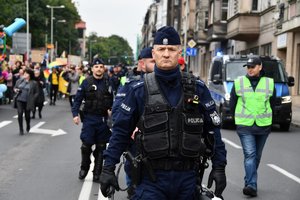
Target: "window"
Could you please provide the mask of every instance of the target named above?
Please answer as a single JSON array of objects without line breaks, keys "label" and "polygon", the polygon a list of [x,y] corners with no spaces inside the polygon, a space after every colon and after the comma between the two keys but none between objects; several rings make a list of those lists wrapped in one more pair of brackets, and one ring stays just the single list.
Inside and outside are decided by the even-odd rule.
[{"label": "window", "polygon": [[270,43],[266,44],[261,46],[261,55],[268,56],[270,56],[272,53],[272,44]]},{"label": "window", "polygon": [[221,19],[222,21],[226,21],[227,20],[228,6],[228,0],[223,0],[222,3],[222,14]]},{"label": "window", "polygon": [[253,0],[252,3],[252,9],[253,11],[257,11],[258,9],[258,0]]},{"label": "window", "polygon": [[208,11],[205,11],[205,22],[204,27],[206,31],[208,28],[208,23],[209,15]]},{"label": "window", "polygon": [[177,6],[179,5],[179,0],[174,0],[174,5]]},{"label": "window", "polygon": [[255,55],[259,55],[259,48],[258,47],[254,47],[254,48],[249,49],[249,53],[251,53]]}]

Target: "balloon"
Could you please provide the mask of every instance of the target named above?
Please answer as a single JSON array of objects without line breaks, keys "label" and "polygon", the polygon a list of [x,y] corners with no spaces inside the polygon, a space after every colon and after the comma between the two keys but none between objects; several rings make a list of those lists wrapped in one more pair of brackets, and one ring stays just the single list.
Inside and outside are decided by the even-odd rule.
[{"label": "balloon", "polygon": [[7,90],[7,86],[4,84],[0,84],[0,92],[2,93],[6,91]]},{"label": "balloon", "polygon": [[0,98],[4,97],[3,96],[3,93],[1,91],[0,93]]}]

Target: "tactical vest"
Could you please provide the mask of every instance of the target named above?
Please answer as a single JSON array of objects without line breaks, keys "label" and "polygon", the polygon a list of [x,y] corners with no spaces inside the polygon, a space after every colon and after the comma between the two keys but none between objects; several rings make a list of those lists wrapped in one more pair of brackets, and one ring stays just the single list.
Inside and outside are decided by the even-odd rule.
[{"label": "tactical vest", "polygon": [[102,88],[97,88],[97,86],[94,82],[94,78],[95,77],[91,76],[87,78],[88,85],[85,90],[86,97],[85,100],[85,104],[83,110],[84,112],[102,115],[103,116],[107,116],[107,110],[111,108],[112,107],[113,99],[113,95],[110,90],[110,87],[108,81],[106,77],[103,77],[104,85]]},{"label": "tactical vest", "polygon": [[252,126],[255,122],[259,126],[268,126],[272,124],[272,110],[270,104],[270,98],[273,94],[274,86],[274,82],[272,78],[261,77],[256,87],[255,91],[254,91],[248,78],[245,77],[245,76],[235,80],[235,88],[237,96],[239,97],[237,103],[235,111],[235,124],[247,126]]},{"label": "tactical vest", "polygon": [[193,158],[197,158],[202,154],[205,149],[205,145],[202,138],[203,128],[203,116],[199,110],[198,104],[193,101],[196,89],[196,81],[195,77],[185,73],[182,76],[182,80],[183,92],[179,104],[175,107],[171,107],[161,92],[154,73],[145,74],[145,101],[144,112],[140,119],[138,126],[141,133],[139,137],[137,137],[138,148],[142,151],[142,154],[150,159],[167,158],[176,158],[180,157]]}]

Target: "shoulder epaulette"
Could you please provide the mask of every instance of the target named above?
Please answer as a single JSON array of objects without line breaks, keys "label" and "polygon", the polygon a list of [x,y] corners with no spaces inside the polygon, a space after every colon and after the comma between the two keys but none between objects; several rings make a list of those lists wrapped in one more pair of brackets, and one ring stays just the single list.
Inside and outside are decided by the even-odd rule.
[{"label": "shoulder epaulette", "polygon": [[199,79],[197,79],[196,82],[197,85],[204,86],[205,84],[205,82],[203,80]]},{"label": "shoulder epaulette", "polygon": [[135,89],[144,85],[144,81],[140,80],[142,81],[138,81],[131,86],[134,90]]}]

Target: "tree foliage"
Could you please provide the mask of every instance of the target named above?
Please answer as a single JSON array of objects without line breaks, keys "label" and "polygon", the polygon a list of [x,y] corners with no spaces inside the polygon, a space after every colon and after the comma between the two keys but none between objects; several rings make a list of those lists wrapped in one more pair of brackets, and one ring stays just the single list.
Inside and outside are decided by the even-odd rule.
[{"label": "tree foliage", "polygon": [[99,37],[94,33],[93,33],[88,37],[89,52],[92,56],[93,58],[98,53],[98,57],[102,58],[105,63],[109,65],[115,65],[119,63],[122,63],[128,65],[132,65],[133,63],[133,51],[128,42],[128,41],[121,37],[116,35],[112,35],[108,37]]},{"label": "tree foliage", "polygon": [[[45,47],[46,43],[50,44],[51,34],[51,9],[47,8],[47,5],[56,6],[64,5],[66,7],[62,9],[53,9],[54,13],[53,26],[53,43],[58,42],[58,56],[65,50],[70,54],[76,55],[80,55],[80,48],[78,42],[79,33],[75,28],[75,24],[80,21],[81,18],[76,7],[71,0],[29,0],[29,28],[32,35],[32,48],[36,48]],[[86,46],[90,51],[91,48],[93,56],[97,54],[108,64],[113,65],[120,63],[120,62],[129,64],[133,64],[133,55],[132,50],[127,41],[123,38],[116,35],[113,35],[109,37],[98,37],[96,33],[92,33],[88,38]],[[13,23],[15,18],[22,18],[26,20],[26,0],[1,0],[0,25],[2,24],[6,27]],[[26,32],[26,26],[18,31],[21,32]],[[66,23],[58,23],[59,20],[66,20]],[[11,38],[8,38],[8,44],[11,45]]]},{"label": "tree foliage", "polygon": [[[63,5],[66,7],[62,9],[54,9],[53,30],[53,44],[56,40],[58,44],[58,52],[65,50],[69,50],[69,45],[71,44],[73,48],[71,50],[75,51],[75,49],[78,45],[77,46],[78,33],[75,27],[75,23],[80,22],[80,17],[74,3],[71,2],[71,0],[29,0],[29,30],[32,35],[32,48],[36,48],[45,47],[45,43],[50,43],[51,33],[51,9],[47,8],[46,5],[55,6]],[[1,6],[2,8],[0,14],[0,24],[7,26],[14,22],[14,18],[22,18],[26,20],[26,0],[1,0]],[[62,20],[66,20],[66,24],[58,23],[58,20]],[[26,26],[19,31],[20,32],[26,32]],[[11,45],[11,38],[8,38],[8,44]]]}]

